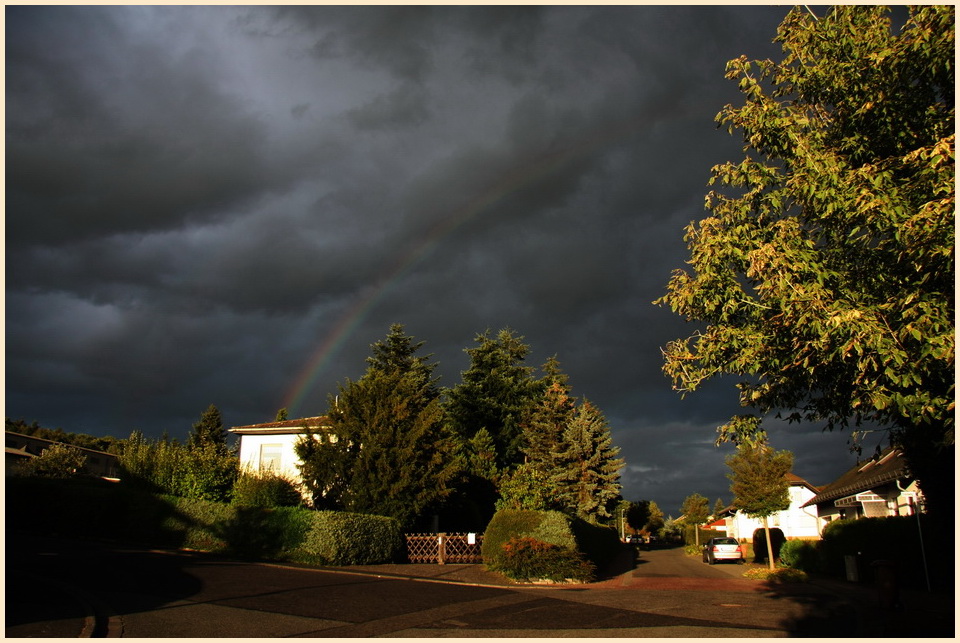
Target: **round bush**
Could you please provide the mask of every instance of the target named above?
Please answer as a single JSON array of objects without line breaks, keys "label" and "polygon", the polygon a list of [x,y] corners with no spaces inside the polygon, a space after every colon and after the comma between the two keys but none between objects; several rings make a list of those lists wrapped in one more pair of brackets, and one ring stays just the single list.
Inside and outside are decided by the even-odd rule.
[{"label": "round bush", "polygon": [[816,570],[818,563],[818,550],[816,541],[804,540],[789,540],[784,543],[780,550],[780,559],[783,564],[791,568],[801,570],[808,573]]}]

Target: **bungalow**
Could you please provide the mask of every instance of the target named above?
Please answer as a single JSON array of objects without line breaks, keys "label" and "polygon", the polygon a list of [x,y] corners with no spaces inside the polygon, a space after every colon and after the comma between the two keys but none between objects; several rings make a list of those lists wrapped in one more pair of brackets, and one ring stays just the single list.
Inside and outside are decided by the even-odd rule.
[{"label": "bungalow", "polygon": [[821,520],[821,529],[828,522],[834,519],[912,515],[921,497],[916,481],[912,477],[901,452],[897,448],[889,447],[865,462],[859,462],[834,481],[819,490],[815,496],[805,502],[804,507],[814,508]]},{"label": "bungalow", "polygon": [[81,473],[85,475],[114,479],[118,476],[119,464],[117,455],[33,436],[18,433],[11,431],[5,431],[5,471],[7,476],[16,470],[16,465],[39,456],[48,448],[56,443],[73,448],[80,452],[85,458]]},{"label": "bungalow", "polygon": [[[786,477],[789,482],[789,507],[768,517],[768,527],[779,528],[787,539],[818,539],[820,533],[816,506],[808,507],[808,501],[817,494],[818,489],[805,480],[791,473],[787,473]],[[728,536],[736,538],[742,541],[751,539],[755,530],[763,527],[762,519],[749,516],[731,506],[719,514],[725,518],[726,532]]]},{"label": "bungalow", "polygon": [[247,471],[260,472],[269,472],[287,478],[298,485],[302,483],[299,467],[302,462],[298,457],[294,448],[301,437],[309,433],[329,426],[327,416],[312,417],[233,427],[229,431],[239,436],[239,456],[241,467]]}]

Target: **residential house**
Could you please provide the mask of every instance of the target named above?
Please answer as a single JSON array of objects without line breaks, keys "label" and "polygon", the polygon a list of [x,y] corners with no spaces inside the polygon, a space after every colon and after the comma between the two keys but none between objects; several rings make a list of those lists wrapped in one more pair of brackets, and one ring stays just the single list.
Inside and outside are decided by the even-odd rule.
[{"label": "residential house", "polygon": [[296,444],[303,436],[329,426],[327,416],[312,417],[233,427],[229,431],[239,436],[239,456],[241,467],[247,471],[260,472],[268,472],[282,476],[299,485],[302,484],[299,467],[302,462],[298,457],[294,448]]},{"label": "residential house", "polygon": [[880,517],[913,514],[921,498],[916,481],[912,478],[902,453],[897,448],[889,447],[876,456],[856,464],[833,482],[821,488],[817,494],[805,503],[804,507],[815,508],[821,522],[821,529],[828,521],[845,518]]},{"label": "residential house", "polygon": [[76,449],[86,458],[80,473],[86,475],[114,479],[118,476],[119,465],[117,456],[113,454],[37,437],[18,433],[11,431],[5,431],[5,462],[7,475],[13,473],[17,464],[39,456],[49,447],[55,444],[60,444]]},{"label": "residential house", "polygon": [[[779,528],[787,539],[818,539],[820,534],[817,506],[807,506],[809,501],[818,493],[818,489],[802,478],[789,472],[786,477],[790,484],[789,491],[789,507],[768,517],[767,526]],[[762,519],[749,516],[730,505],[720,515],[725,518],[727,535],[742,541],[752,539],[754,531],[764,526]]]}]

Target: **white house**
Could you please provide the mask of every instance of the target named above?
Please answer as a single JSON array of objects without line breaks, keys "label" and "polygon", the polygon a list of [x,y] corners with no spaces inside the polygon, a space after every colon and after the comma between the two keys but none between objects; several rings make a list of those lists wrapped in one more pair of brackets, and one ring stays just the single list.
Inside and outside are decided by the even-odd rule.
[{"label": "white house", "polygon": [[901,452],[895,448],[889,447],[876,456],[857,463],[833,482],[821,488],[817,494],[806,502],[805,507],[816,509],[821,522],[821,530],[830,520],[845,518],[882,517],[886,516],[913,515],[917,509],[922,498],[916,482],[912,477]]},{"label": "white house", "polygon": [[[768,517],[768,527],[779,528],[787,539],[818,539],[820,535],[817,506],[807,506],[808,502],[816,496],[818,489],[805,480],[789,472],[786,476],[790,483],[789,493],[790,503],[789,507]],[[751,539],[755,530],[763,527],[762,519],[750,517],[731,506],[724,511],[727,535],[742,541]]]},{"label": "white house", "polygon": [[300,486],[302,482],[298,465],[302,464],[294,449],[295,444],[306,434],[329,426],[326,415],[313,417],[234,427],[229,432],[239,435],[239,455],[241,467],[245,470],[256,472],[268,472],[283,476]]}]

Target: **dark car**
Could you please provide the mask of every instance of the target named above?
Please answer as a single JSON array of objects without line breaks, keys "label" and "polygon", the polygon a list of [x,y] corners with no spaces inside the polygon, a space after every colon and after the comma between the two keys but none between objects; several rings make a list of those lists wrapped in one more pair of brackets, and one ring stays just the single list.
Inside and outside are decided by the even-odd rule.
[{"label": "dark car", "polygon": [[715,537],[707,541],[703,547],[703,562],[708,563],[712,565],[719,561],[735,561],[739,563],[744,563],[743,549],[737,540],[731,537]]}]

